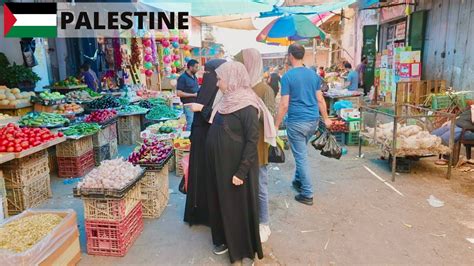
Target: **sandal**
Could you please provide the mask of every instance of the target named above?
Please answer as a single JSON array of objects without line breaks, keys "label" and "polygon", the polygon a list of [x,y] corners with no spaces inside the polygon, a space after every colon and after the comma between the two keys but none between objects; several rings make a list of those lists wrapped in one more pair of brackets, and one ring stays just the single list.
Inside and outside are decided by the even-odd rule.
[{"label": "sandal", "polygon": [[443,166],[448,164],[448,161],[444,159],[440,159],[435,161],[435,165],[438,165]]}]

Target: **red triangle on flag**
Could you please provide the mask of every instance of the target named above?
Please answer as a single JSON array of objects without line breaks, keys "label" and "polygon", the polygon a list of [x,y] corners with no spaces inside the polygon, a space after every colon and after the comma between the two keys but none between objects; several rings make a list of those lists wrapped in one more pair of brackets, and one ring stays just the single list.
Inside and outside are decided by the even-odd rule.
[{"label": "red triangle on flag", "polygon": [[7,5],[6,3],[4,6],[4,36],[8,35],[7,34],[14,25],[17,20],[14,15],[10,10]]}]

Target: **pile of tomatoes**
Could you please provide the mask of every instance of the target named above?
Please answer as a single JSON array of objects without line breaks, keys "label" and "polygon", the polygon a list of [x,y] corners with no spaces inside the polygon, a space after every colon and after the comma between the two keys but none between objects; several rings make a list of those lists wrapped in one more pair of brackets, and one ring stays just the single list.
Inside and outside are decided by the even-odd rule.
[{"label": "pile of tomatoes", "polygon": [[40,145],[49,141],[63,136],[62,131],[56,134],[52,133],[49,129],[41,128],[21,128],[16,125],[10,122],[6,127],[0,129],[0,152],[20,152],[36,146]]}]

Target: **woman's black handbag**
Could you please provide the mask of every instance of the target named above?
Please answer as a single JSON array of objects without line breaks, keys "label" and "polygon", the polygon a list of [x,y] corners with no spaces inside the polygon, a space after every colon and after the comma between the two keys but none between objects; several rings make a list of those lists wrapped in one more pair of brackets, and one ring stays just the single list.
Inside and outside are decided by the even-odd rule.
[{"label": "woman's black handbag", "polygon": [[269,148],[269,152],[268,161],[271,163],[284,163],[285,161],[285,155],[283,147],[277,143],[276,147],[270,146]]}]

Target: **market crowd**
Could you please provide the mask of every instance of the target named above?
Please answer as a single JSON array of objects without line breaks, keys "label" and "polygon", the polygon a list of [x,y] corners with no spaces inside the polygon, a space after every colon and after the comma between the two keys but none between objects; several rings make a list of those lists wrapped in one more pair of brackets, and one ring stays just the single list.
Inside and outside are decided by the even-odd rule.
[{"label": "market crowd", "polygon": [[[330,125],[325,102],[320,88],[322,80],[314,71],[304,66],[303,61],[305,48],[297,43],[288,48],[288,64],[292,67],[281,77],[283,67],[277,68],[268,79],[263,79],[263,64],[261,54],[255,49],[244,49],[228,62],[222,59],[214,59],[207,62],[204,67],[204,77],[200,88],[195,75],[198,69],[198,61],[189,60],[186,71],[179,78],[177,84],[178,93],[185,105],[188,130],[191,129],[191,147],[187,185],[185,189],[187,195],[184,221],[191,225],[208,225],[211,229],[214,247],[213,252],[218,255],[228,253],[232,264],[251,263],[257,254],[258,259],[263,259],[262,244],[270,235],[268,204],[268,177],[269,149],[277,147],[276,142],[278,130],[284,119],[290,146],[297,165],[291,186],[298,192],[294,200],[307,205],[313,205],[313,187],[308,165],[307,145],[310,138],[316,131],[320,121]],[[276,106],[276,93],[281,95],[279,106]]]}]

